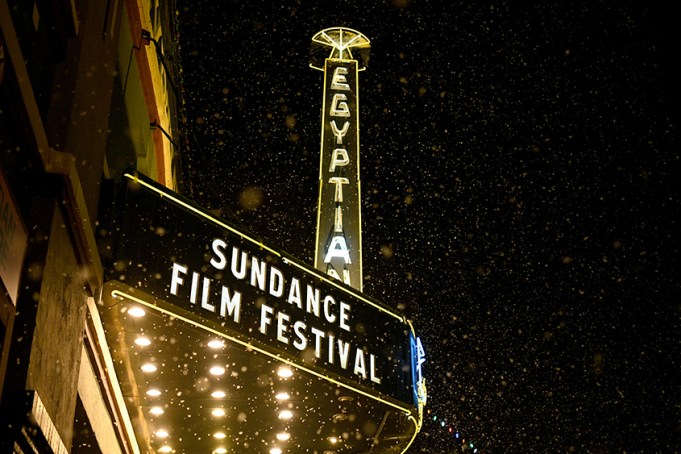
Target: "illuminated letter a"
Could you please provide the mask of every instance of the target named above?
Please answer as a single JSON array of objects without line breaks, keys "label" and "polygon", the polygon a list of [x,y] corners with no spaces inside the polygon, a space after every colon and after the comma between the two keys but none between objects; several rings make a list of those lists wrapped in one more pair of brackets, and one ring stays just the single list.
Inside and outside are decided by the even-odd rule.
[{"label": "illuminated letter a", "polygon": [[338,257],[343,258],[346,264],[351,264],[351,260],[349,255],[349,251],[344,237],[340,236],[334,236],[328,248],[324,261],[326,263],[330,263],[332,259]]}]

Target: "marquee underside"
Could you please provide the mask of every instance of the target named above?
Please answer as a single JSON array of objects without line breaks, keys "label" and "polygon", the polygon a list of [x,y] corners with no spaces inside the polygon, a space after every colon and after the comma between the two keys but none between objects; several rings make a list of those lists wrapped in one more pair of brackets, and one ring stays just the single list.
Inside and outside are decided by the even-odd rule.
[{"label": "marquee underside", "polygon": [[[211,453],[231,452],[260,453],[402,453],[410,445],[418,430],[414,417],[375,395],[371,395],[301,369],[272,354],[251,347],[195,317],[190,319],[180,308],[173,314],[172,305],[159,304],[139,292],[125,291],[126,287],[116,282],[106,284],[100,314],[115,372],[141,452]],[[293,371],[290,377],[278,375],[282,367]],[[215,347],[210,341],[219,341]]]}]

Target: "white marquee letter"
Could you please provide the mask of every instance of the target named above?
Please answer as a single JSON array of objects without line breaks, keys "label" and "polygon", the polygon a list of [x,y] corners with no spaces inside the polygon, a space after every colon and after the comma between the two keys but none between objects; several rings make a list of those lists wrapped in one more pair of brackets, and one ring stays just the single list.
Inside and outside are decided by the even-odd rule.
[{"label": "white marquee letter", "polygon": [[284,279],[283,275],[281,271],[274,267],[270,267],[269,292],[272,296],[276,297],[280,297],[283,295],[284,287]]},{"label": "white marquee letter", "polygon": [[376,376],[376,371],[375,356],[372,354],[370,354],[370,377],[372,382],[379,384],[381,384],[381,380],[380,378]]},{"label": "white marquee letter", "polygon": [[227,245],[225,241],[221,239],[215,238],[212,243],[212,247],[215,257],[210,260],[210,264],[214,267],[219,270],[223,270],[227,264],[227,260],[224,253],[224,249]]},{"label": "white marquee letter", "polygon": [[324,332],[314,327],[311,327],[311,332],[314,334],[315,338],[315,356],[318,358],[322,357],[321,356],[321,339],[325,337],[325,336]]},{"label": "white marquee letter", "polygon": [[210,283],[211,283],[210,279],[204,276],[203,281],[203,287],[201,307],[212,312],[215,312],[215,306],[214,306],[208,302],[209,296]]},{"label": "white marquee letter", "polygon": [[350,113],[348,105],[346,101],[347,97],[343,93],[338,93],[333,95],[330,111],[330,115],[337,117],[350,117]]},{"label": "white marquee letter", "polygon": [[336,185],[335,190],[334,202],[343,202],[343,195],[342,184],[349,184],[349,179],[342,177],[330,177],[328,182]]},{"label": "white marquee letter", "polygon": [[349,356],[349,351],[350,343],[344,342],[339,339],[337,342],[341,367],[346,370],[347,368]]},{"label": "white marquee letter", "polygon": [[295,304],[298,308],[302,309],[302,302],[300,294],[300,285],[298,279],[294,277],[291,281],[291,285],[289,293],[288,300],[287,300],[289,304]]},{"label": "white marquee letter", "polygon": [[327,248],[327,253],[324,259],[324,263],[330,263],[332,259],[338,257],[343,258],[346,264],[351,264],[348,248],[344,236],[334,236],[328,249]]},{"label": "white marquee letter", "polygon": [[353,372],[357,375],[361,375],[366,380],[366,373],[365,358],[364,353],[361,349],[357,349],[356,352],[355,364]]},{"label": "white marquee letter", "polygon": [[296,321],[293,328],[296,335],[298,339],[294,340],[293,345],[298,350],[302,351],[306,348],[307,344],[307,339],[305,336],[304,332],[308,326],[304,322],[300,321]]},{"label": "white marquee letter", "polygon": [[337,165],[338,166],[346,166],[350,162],[348,154],[346,149],[342,148],[335,148],[332,153],[331,161],[329,169],[329,172],[334,172]]},{"label": "white marquee letter", "polygon": [[226,318],[227,315],[231,315],[235,323],[240,323],[241,301],[241,293],[235,290],[234,296],[230,298],[229,290],[226,286],[222,286],[222,291],[220,311],[220,315]]},{"label": "white marquee letter", "polygon": [[324,299],[324,313],[326,320],[330,323],[334,323],[336,320],[336,316],[330,310],[330,306],[335,306],[336,302],[335,301],[331,295],[327,295]]},{"label": "white marquee letter", "polygon": [[345,121],[343,125],[343,128],[339,130],[334,119],[330,123],[331,128],[333,133],[336,138],[336,143],[338,144],[342,144],[342,140],[345,135],[347,134],[349,127],[350,122],[346,121]]},{"label": "white marquee letter", "polygon": [[184,281],[179,274],[186,275],[188,268],[184,266],[180,265],[174,262],[172,268],[171,280],[170,293],[173,295],[177,295],[178,287],[179,285],[183,285]]},{"label": "white marquee letter", "polygon": [[265,304],[262,304],[261,309],[261,318],[259,330],[262,334],[266,334],[267,330],[267,326],[271,324],[272,320],[269,316],[273,313],[273,309]]},{"label": "white marquee letter", "polygon": [[196,304],[199,287],[199,279],[200,275],[196,272],[192,272],[192,280],[190,294],[190,303],[192,304]]},{"label": "white marquee letter", "polygon": [[319,318],[320,315],[320,293],[319,289],[314,288],[308,284],[307,286],[306,309],[307,313],[312,313]]},{"label": "white marquee letter", "polygon": [[287,324],[290,320],[290,316],[282,312],[277,312],[277,340],[286,344],[290,343],[289,342],[289,338],[284,335],[288,329],[288,325]]},{"label": "white marquee letter", "polygon": [[266,274],[266,262],[264,261],[260,262],[256,257],[252,257],[251,267],[251,271],[250,284],[255,287],[257,283],[258,288],[263,291],[265,290]]},{"label": "white marquee letter", "polygon": [[239,250],[237,247],[233,247],[231,265],[231,271],[235,278],[240,279],[244,279],[246,272],[246,262],[248,257],[246,252],[242,252],[241,255],[240,269],[237,269],[239,264]]},{"label": "white marquee letter", "polygon": [[341,301],[340,304],[340,315],[339,326],[343,329],[349,332],[350,332],[350,328],[348,324],[346,323],[349,321],[349,317],[350,307],[347,303]]},{"label": "white marquee letter", "polygon": [[335,68],[332,78],[331,85],[331,89],[338,90],[350,90],[350,86],[346,83],[347,81],[345,75],[348,74],[348,68],[341,66]]}]

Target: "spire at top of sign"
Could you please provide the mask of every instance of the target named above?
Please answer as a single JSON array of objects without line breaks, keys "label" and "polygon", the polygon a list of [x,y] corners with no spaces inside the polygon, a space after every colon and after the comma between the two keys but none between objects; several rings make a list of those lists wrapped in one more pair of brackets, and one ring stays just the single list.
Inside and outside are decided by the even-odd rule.
[{"label": "spire at top of sign", "polygon": [[310,52],[310,66],[315,69],[323,70],[325,59],[330,58],[344,60],[358,60],[358,70],[365,70],[368,64],[370,49],[370,42],[368,38],[359,32],[350,28],[340,27],[333,27],[322,30],[313,36]]}]

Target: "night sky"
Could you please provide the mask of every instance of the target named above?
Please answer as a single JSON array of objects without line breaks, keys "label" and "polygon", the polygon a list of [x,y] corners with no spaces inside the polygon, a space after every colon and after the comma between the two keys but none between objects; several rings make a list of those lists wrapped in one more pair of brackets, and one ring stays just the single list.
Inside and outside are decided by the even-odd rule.
[{"label": "night sky", "polygon": [[339,1],[178,1],[179,41],[182,67],[184,164],[190,198],[310,264],[314,253],[323,73],[307,67],[311,36],[323,29],[340,25],[360,31],[372,41],[369,68],[360,74],[360,136],[365,293],[404,312],[413,322],[427,352],[428,415],[411,451],[433,453],[461,452],[472,441],[479,452],[681,452],[681,299],[678,254],[679,175],[678,70],[678,25],[663,8],[630,1],[519,2]]}]

